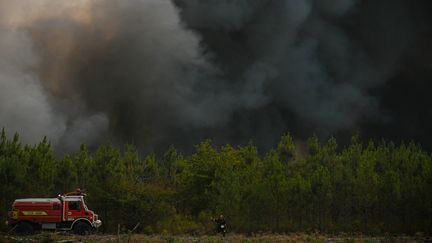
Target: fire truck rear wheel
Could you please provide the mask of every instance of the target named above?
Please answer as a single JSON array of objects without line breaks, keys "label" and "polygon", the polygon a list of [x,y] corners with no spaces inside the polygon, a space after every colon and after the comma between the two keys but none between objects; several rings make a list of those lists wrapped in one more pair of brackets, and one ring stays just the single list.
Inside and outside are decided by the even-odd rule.
[{"label": "fire truck rear wheel", "polygon": [[30,223],[26,222],[20,222],[15,228],[15,233],[21,235],[30,235],[34,233],[34,229],[33,227]]},{"label": "fire truck rear wheel", "polygon": [[92,229],[92,227],[87,223],[83,222],[79,222],[73,227],[74,234],[81,235],[89,235],[91,233]]}]

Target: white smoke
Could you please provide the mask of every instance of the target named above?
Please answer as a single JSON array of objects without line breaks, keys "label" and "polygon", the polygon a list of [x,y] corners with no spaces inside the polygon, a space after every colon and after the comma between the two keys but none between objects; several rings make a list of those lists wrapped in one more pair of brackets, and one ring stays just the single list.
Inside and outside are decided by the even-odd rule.
[{"label": "white smoke", "polygon": [[1,28],[0,49],[0,125],[6,128],[8,132],[19,132],[25,142],[34,143],[44,136],[49,136],[54,142],[58,141],[65,129],[65,125],[62,117],[54,112],[49,100],[50,98],[45,92],[37,76],[33,74],[31,70],[37,66],[38,61],[31,48],[31,43],[26,34],[21,31],[17,31]]},{"label": "white smoke", "polygon": [[[77,110],[80,103],[72,102],[72,97],[57,97],[47,90],[44,81],[40,79],[39,71],[41,63],[41,59],[34,50],[31,34],[28,28],[39,18],[53,17],[47,14],[60,15],[73,6],[64,0],[64,5],[57,1],[22,1],[0,1],[0,87],[0,126],[6,129],[9,135],[18,132],[24,143],[32,144],[40,141],[44,136],[48,137],[54,146],[63,149],[71,149],[76,147],[78,143],[94,142],[95,138],[99,138],[101,133],[106,131],[107,127],[106,117],[102,114],[87,117],[72,116],[71,110],[81,114],[83,110]],[[67,107],[60,108],[61,104],[65,105],[67,102]]]}]

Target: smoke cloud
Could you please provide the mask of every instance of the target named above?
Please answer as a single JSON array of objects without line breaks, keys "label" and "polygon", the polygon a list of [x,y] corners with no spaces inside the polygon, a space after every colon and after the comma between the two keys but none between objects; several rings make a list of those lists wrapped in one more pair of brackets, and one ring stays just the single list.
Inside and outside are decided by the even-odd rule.
[{"label": "smoke cloud", "polygon": [[[56,0],[24,0],[14,1],[0,0],[0,124],[10,132],[19,132],[26,143],[34,143],[46,135],[60,152],[74,150],[83,142],[92,146],[107,140],[117,143],[132,142],[147,150],[162,150],[171,143],[184,149],[205,138],[212,138],[218,143],[242,144],[251,139],[264,147],[269,147],[287,130],[300,137],[316,133],[326,136],[343,131],[358,129],[364,122],[385,122],[394,118],[382,111],[381,99],[372,91],[387,84],[397,71],[418,34],[414,31],[417,23],[410,18],[411,10],[403,0],[392,1],[391,9],[385,9],[383,4],[357,0],[172,0],[131,0],[127,1],[99,0],[60,1]],[[398,29],[392,28],[391,23],[399,24]]]}]

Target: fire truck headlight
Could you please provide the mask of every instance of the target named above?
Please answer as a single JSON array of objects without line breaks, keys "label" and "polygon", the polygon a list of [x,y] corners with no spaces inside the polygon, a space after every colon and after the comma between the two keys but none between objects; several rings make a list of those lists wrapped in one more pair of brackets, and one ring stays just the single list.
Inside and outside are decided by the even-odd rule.
[{"label": "fire truck headlight", "polygon": [[102,224],[101,220],[97,220],[93,222],[93,227],[97,228],[101,226]]}]

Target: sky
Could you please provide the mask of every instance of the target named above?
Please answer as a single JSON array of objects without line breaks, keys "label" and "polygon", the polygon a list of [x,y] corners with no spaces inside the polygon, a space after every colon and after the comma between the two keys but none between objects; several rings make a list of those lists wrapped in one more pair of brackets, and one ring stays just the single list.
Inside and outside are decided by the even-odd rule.
[{"label": "sky", "polygon": [[429,95],[432,78],[432,4],[427,0],[379,0],[375,1],[355,0],[134,0],[117,1],[113,0],[18,0],[14,1],[0,0],[0,127],[4,127],[9,135],[18,132],[25,143],[35,143],[47,136],[57,151],[75,151],[83,142],[92,148],[109,141],[115,144],[134,143],[143,151],[164,151],[170,144],[189,152],[200,140],[211,139],[217,145],[227,144],[242,145],[252,141],[265,151],[276,144],[283,133],[290,132],[299,143],[315,134],[324,139],[334,136],[345,144],[353,134],[359,134],[362,139],[383,139],[397,141],[415,141],[432,151],[429,136],[432,132],[432,102]]}]

